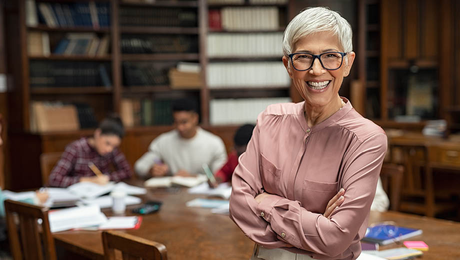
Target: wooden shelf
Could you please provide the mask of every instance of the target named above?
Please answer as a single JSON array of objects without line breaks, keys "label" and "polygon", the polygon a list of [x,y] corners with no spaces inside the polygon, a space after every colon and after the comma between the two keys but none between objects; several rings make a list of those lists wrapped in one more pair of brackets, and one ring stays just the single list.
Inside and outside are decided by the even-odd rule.
[{"label": "wooden shelf", "polygon": [[152,27],[144,26],[146,27],[136,26],[122,26],[120,29],[121,33],[130,34],[198,34],[200,30],[196,27]]},{"label": "wooden shelf", "polygon": [[281,61],[282,59],[282,55],[278,55],[280,56],[255,56],[235,57],[236,56],[228,57],[210,57],[209,60],[214,62],[215,61],[246,61],[244,62],[251,61]]},{"label": "wooden shelf", "polygon": [[130,94],[141,93],[158,93],[167,92],[178,91],[176,92],[185,91],[200,91],[200,89],[174,89],[169,86],[165,85],[160,85],[156,86],[124,86],[122,87],[123,93],[127,94],[132,93]]},{"label": "wooden shelf", "polygon": [[110,31],[110,27],[95,28],[91,27],[84,26],[64,27],[51,27],[43,25],[37,25],[39,26],[30,27],[26,27],[30,30],[35,30],[53,32],[88,32],[105,33],[109,33]]},{"label": "wooden shelf", "polygon": [[182,54],[123,54],[122,56],[122,60],[125,61],[152,61],[171,60],[186,60],[190,61],[199,60],[199,54],[195,53],[186,53]]},{"label": "wooden shelf", "polygon": [[197,1],[186,1],[188,2],[182,1],[175,1],[161,0],[163,1],[159,1],[151,3],[132,3],[120,2],[120,6],[125,6],[144,7],[191,7],[195,8],[199,6]]},{"label": "wooden shelf", "polygon": [[229,3],[225,3],[219,4],[221,3],[216,3],[208,4],[208,7],[211,8],[233,7],[265,7],[263,6],[272,7],[274,6],[279,7],[287,7],[288,5],[288,3],[266,3],[254,4],[246,2],[241,4],[237,3],[233,4]]},{"label": "wooden shelf", "polygon": [[366,88],[379,88],[380,86],[380,82],[378,81],[367,81],[366,84]]},{"label": "wooden shelf", "polygon": [[67,3],[84,2],[91,2],[89,1],[96,2],[109,2],[112,0],[34,0],[37,2],[42,2],[59,3]]},{"label": "wooden shelf", "polygon": [[107,56],[97,56],[95,57],[83,55],[51,55],[49,56],[29,56],[29,59],[38,60],[55,60],[76,61],[111,61],[111,56],[105,55]]},{"label": "wooden shelf", "polygon": [[273,97],[286,96],[285,92],[289,91],[290,87],[288,86],[279,86],[265,87],[266,86],[258,88],[254,87],[230,87],[210,88],[210,95],[215,98],[257,98],[261,97],[264,98],[269,97]]},{"label": "wooden shelf", "polygon": [[370,32],[376,32],[380,31],[380,26],[377,24],[370,24],[366,25],[366,30]]},{"label": "wooden shelf", "polygon": [[86,87],[31,87],[30,90],[31,94],[35,94],[39,95],[46,94],[108,94],[112,93],[112,89],[110,88],[100,86],[96,87],[88,87],[84,86]]},{"label": "wooden shelf", "polygon": [[411,66],[414,65],[419,67],[420,68],[432,68],[434,69],[439,67],[439,63],[437,61],[433,60],[417,60],[413,63],[407,60],[392,60],[388,61],[388,67],[394,69],[407,69]]},{"label": "wooden shelf", "polygon": [[366,57],[380,57],[381,53],[380,51],[373,51],[367,50],[366,53]]},{"label": "wooden shelf", "polygon": [[218,29],[208,28],[209,33],[242,33],[246,34],[257,33],[269,33],[280,32],[284,32],[285,28],[283,27],[276,30],[232,30]]}]

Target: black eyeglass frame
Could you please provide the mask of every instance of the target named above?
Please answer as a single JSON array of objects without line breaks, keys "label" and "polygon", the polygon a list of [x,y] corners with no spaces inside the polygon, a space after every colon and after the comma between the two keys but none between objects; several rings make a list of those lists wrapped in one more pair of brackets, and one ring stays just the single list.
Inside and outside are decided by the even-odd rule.
[{"label": "black eyeglass frame", "polygon": [[[328,52],[322,53],[318,55],[307,53],[299,52],[301,53],[293,53],[288,55],[290,59],[292,65],[295,70],[300,71],[306,71],[311,69],[312,68],[315,61],[317,59],[319,60],[322,67],[326,70],[327,70],[331,71],[340,69],[343,63],[343,58],[348,54],[345,52]],[[341,55],[342,59],[340,65],[335,69],[329,69],[325,68],[320,57],[323,55],[327,54],[331,54],[332,53],[337,54],[337,53]],[[304,70],[300,70],[295,67],[293,60],[293,56],[297,54],[307,54],[312,56],[313,58],[312,62],[309,68],[308,68]]]}]

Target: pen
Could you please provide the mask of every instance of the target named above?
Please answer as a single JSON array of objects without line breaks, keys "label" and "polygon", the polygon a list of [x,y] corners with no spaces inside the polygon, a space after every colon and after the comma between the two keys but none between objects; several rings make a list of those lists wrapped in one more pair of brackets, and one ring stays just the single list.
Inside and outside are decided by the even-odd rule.
[{"label": "pen", "polygon": [[90,162],[88,164],[89,167],[92,171],[97,177],[102,177],[103,175],[103,173],[96,167],[94,163]]}]

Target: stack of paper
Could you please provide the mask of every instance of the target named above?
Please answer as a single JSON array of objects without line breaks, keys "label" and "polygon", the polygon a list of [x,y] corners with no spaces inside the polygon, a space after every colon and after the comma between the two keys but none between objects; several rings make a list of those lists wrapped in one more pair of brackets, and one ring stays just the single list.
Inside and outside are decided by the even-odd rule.
[{"label": "stack of paper", "polygon": [[109,182],[108,184],[104,185],[99,185],[94,183],[88,182],[79,182],[68,187],[67,189],[72,193],[81,198],[86,198],[93,199],[100,196],[108,193],[111,192],[115,185],[113,182]]},{"label": "stack of paper", "polygon": [[232,191],[232,187],[231,187],[230,183],[224,183],[220,184],[217,188],[213,188],[215,189],[209,187],[208,183],[203,183],[199,185],[189,189],[188,192],[191,194],[204,194],[210,196],[216,196],[221,197],[224,199],[229,199]]},{"label": "stack of paper", "polygon": [[[113,200],[111,196],[107,195],[108,196],[103,196],[96,198],[88,199],[84,199],[82,200],[84,204],[91,205],[97,205],[101,208],[107,208],[112,207],[113,203]],[[132,196],[126,196],[125,199],[125,205],[132,205],[139,204],[143,201],[140,198]]]},{"label": "stack of paper", "polygon": [[56,232],[63,231],[76,228],[81,228],[93,226],[98,226],[106,222],[107,220],[106,216],[102,213],[97,205],[90,205],[92,206],[77,207],[49,212],[49,216],[50,226],[51,232]]},{"label": "stack of paper", "polygon": [[149,180],[145,181],[144,185],[147,187],[169,187],[173,185],[174,184],[183,186],[188,187],[193,187],[207,181],[207,179],[205,175],[200,174],[195,177],[184,177],[180,176],[168,177],[158,177],[150,178]]}]

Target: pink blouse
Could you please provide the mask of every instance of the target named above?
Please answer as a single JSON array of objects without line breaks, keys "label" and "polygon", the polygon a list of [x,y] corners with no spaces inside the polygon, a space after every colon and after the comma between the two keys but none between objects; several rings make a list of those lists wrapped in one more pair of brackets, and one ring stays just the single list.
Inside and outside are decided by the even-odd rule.
[{"label": "pink blouse", "polygon": [[[359,240],[364,236],[371,205],[373,200],[381,167],[387,147],[387,137],[381,128],[355,111],[349,101],[344,99],[347,103],[343,108],[321,123],[309,128],[304,117],[304,102],[271,105],[259,115],[256,127],[246,152],[239,159],[239,164],[235,170],[232,182],[233,189],[230,201],[230,216],[248,237],[265,248],[278,248],[283,247],[294,253],[307,254],[316,259],[356,259],[361,251]],[[341,206],[335,210],[329,219],[323,216],[327,203],[343,186],[345,190],[345,199]],[[259,204],[253,199],[263,191],[271,194]]]}]

